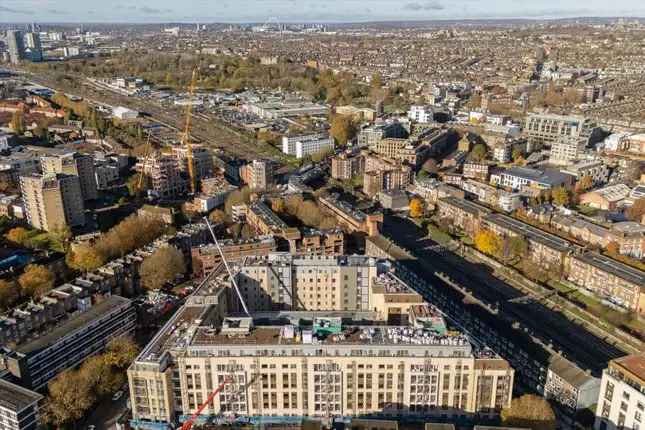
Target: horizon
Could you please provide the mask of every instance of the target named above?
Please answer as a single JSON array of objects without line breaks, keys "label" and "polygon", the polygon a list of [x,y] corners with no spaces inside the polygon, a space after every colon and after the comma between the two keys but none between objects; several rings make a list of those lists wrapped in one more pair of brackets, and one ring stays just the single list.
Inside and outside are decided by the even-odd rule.
[{"label": "horizon", "polygon": [[261,23],[271,20],[286,23],[311,23],[348,24],[379,22],[409,22],[471,20],[498,20],[513,19],[536,20],[599,18],[645,18],[645,4],[635,0],[618,0],[610,4],[600,0],[589,0],[582,5],[576,0],[543,0],[533,5],[519,4],[514,0],[457,0],[449,3],[444,0],[406,0],[399,2],[392,0],[374,0],[369,3],[359,0],[329,0],[324,3],[313,0],[250,0],[241,5],[231,0],[219,0],[215,3],[204,0],[189,0],[179,8],[173,0],[143,0],[132,3],[115,4],[92,1],[70,0],[3,0],[0,4],[0,22],[7,24],[38,22],[43,23],[148,24],[181,23],[246,24]]}]

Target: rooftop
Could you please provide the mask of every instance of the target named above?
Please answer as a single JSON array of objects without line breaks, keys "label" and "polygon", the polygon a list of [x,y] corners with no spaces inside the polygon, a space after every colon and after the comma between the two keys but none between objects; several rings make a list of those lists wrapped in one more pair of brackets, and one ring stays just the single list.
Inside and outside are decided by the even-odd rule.
[{"label": "rooftop", "polygon": [[571,244],[566,240],[508,216],[500,214],[491,214],[486,217],[487,221],[495,224],[501,227],[512,231],[519,235],[523,236],[556,250],[562,252],[566,252],[572,250]]},{"label": "rooftop", "polygon": [[641,287],[641,290],[645,288],[645,273],[637,269],[597,253],[593,252],[587,252],[583,254],[574,257],[603,271],[611,274],[621,279],[630,283]]},{"label": "rooftop", "polygon": [[491,210],[485,207],[470,201],[452,196],[440,198],[440,200],[450,205],[455,206],[464,211],[474,215],[487,214],[491,213]]},{"label": "rooftop", "polygon": [[551,371],[567,382],[572,386],[580,388],[589,381],[596,379],[590,374],[585,372],[572,363],[561,356],[557,355],[552,357],[549,369]]},{"label": "rooftop", "polygon": [[556,170],[540,170],[523,167],[512,167],[502,172],[502,175],[506,175],[518,177],[534,182],[551,186],[557,186],[567,181],[571,176]]},{"label": "rooftop", "polygon": [[40,401],[43,397],[43,396],[35,392],[26,389],[4,380],[0,379],[0,407],[12,410],[12,411],[19,412],[31,405]]},{"label": "rooftop", "polygon": [[641,353],[630,355],[613,360],[610,365],[614,367],[618,367],[624,371],[629,372],[630,376],[635,377],[639,379],[641,384],[645,384],[645,352],[641,352]]}]

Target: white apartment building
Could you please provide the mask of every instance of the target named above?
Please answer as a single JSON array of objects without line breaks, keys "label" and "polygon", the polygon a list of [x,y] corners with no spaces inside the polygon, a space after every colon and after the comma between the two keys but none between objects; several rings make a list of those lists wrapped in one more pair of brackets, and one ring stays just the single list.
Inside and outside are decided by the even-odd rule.
[{"label": "white apartment building", "polygon": [[645,352],[623,357],[611,361],[608,367],[603,372],[599,397],[597,402],[596,417],[594,428],[598,430],[641,430],[645,428]]},{"label": "white apartment building", "polygon": [[412,105],[409,110],[407,114],[408,119],[415,121],[419,123],[428,123],[433,122],[434,111],[431,106],[417,105]]},{"label": "white apartment building", "polygon": [[283,152],[284,154],[296,156],[296,158],[300,159],[307,156],[326,151],[332,150],[334,146],[333,140],[328,133],[316,133],[316,134],[292,136],[284,136],[282,140]]},{"label": "white apartment building", "polygon": [[587,141],[576,137],[563,137],[556,140],[551,143],[550,155],[549,160],[551,164],[558,165],[568,165],[579,160],[585,151]]}]

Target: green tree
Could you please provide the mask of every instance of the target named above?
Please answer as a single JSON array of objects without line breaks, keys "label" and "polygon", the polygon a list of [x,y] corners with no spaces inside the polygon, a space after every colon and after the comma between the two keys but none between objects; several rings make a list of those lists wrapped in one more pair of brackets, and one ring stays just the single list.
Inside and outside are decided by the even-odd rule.
[{"label": "green tree", "polygon": [[512,400],[510,407],[504,408],[501,413],[502,425],[509,427],[515,427],[528,428],[534,430],[555,430],[556,426],[555,415],[551,407],[546,399],[540,396],[527,394]]},{"label": "green tree", "polygon": [[140,272],[141,282],[145,288],[151,290],[160,288],[166,283],[175,279],[175,276],[186,273],[186,266],[183,254],[176,248],[172,246],[166,246],[156,250],[153,254],[145,258],[141,266]]},{"label": "green tree", "polygon": [[475,145],[472,150],[470,156],[471,159],[478,162],[485,160],[487,155],[487,148],[485,144],[479,144]]},{"label": "green tree", "polygon": [[25,269],[22,275],[18,279],[18,283],[25,294],[35,298],[43,295],[49,291],[54,287],[55,279],[55,275],[47,267],[42,265],[30,264]]}]

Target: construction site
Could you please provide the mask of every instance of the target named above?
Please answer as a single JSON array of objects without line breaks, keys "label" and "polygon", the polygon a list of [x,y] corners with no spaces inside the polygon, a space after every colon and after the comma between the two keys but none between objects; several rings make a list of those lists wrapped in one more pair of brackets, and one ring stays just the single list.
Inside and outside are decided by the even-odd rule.
[{"label": "construction site", "polygon": [[[333,421],[375,417],[395,419],[475,421],[495,418],[501,409],[510,405],[513,388],[514,372],[509,364],[452,323],[431,304],[426,302],[397,277],[389,264],[372,259],[350,260],[357,257],[339,257],[318,262],[315,258],[291,264],[292,276],[282,275],[276,280],[271,268],[255,265],[255,272],[244,271],[244,263],[230,266],[224,258],[144,349],[128,371],[132,410],[132,428],[165,429],[180,425],[186,430],[193,426],[242,425],[299,425],[313,418],[329,425]],[[317,293],[329,294],[338,286],[339,296],[364,294],[353,307],[331,305],[329,309],[308,309],[301,300],[285,301],[263,280],[276,281],[289,297],[302,297],[300,277],[311,272],[309,283],[326,282],[311,269],[315,264],[341,282],[326,283]],[[237,285],[242,273],[247,279],[255,274],[269,300],[255,303],[250,313],[245,300],[248,292]],[[345,276],[329,268],[348,263],[368,267],[368,277]],[[281,302],[281,311],[272,306],[271,296]],[[285,256],[280,254],[265,259],[284,262]]]}]

